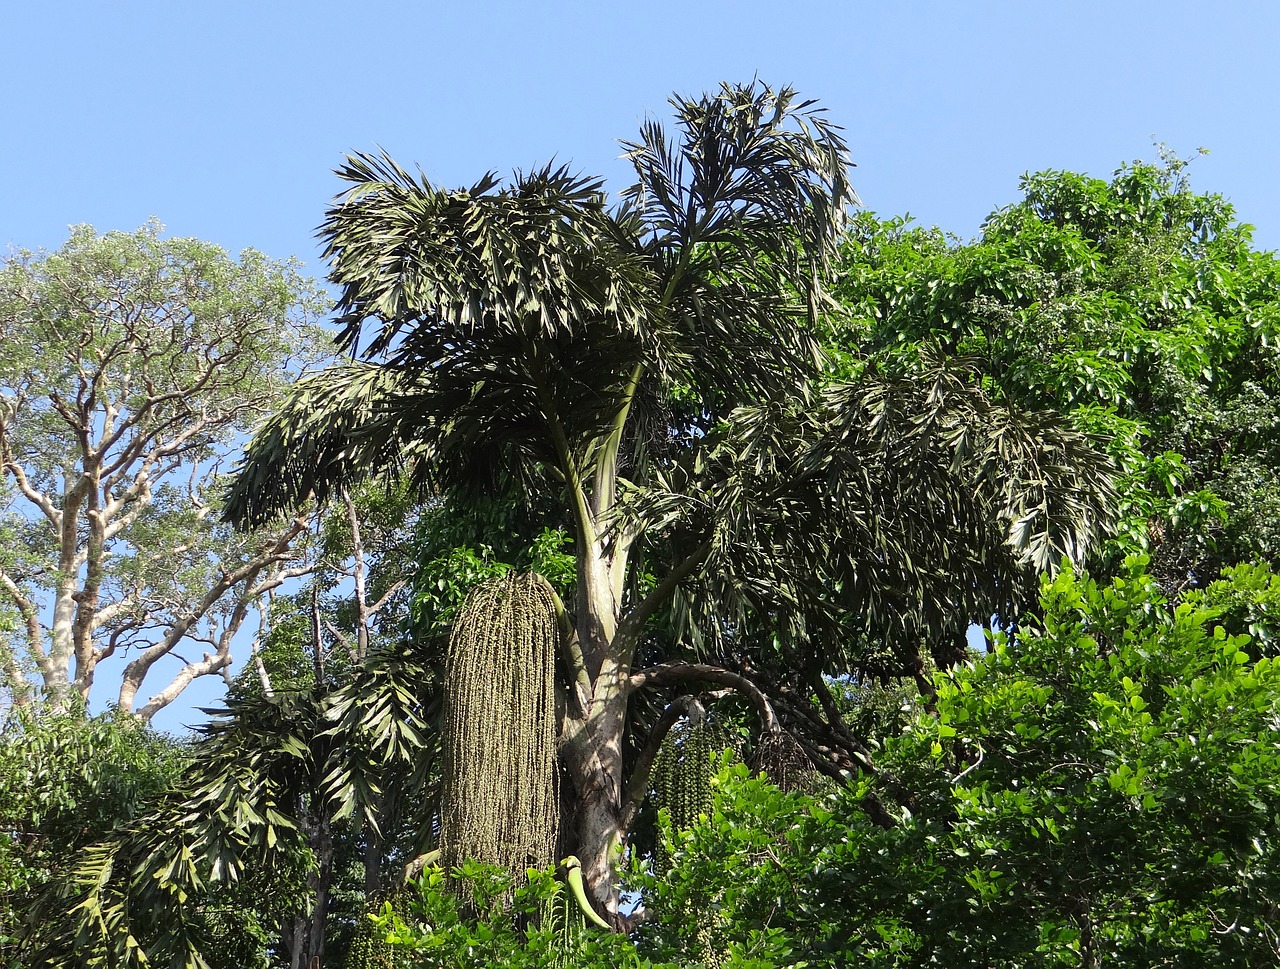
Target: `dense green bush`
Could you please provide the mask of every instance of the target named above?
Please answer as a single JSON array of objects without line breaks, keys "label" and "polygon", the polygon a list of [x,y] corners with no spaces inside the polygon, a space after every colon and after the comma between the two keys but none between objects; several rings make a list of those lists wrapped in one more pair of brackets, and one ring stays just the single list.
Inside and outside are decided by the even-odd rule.
[{"label": "dense green bush", "polygon": [[135,718],[109,713],[90,718],[78,711],[59,713],[33,706],[13,711],[0,732],[0,965],[9,965],[18,955],[16,937],[20,922],[30,916],[35,898],[69,880],[82,851],[115,829],[147,811],[179,775],[188,758],[185,746],[150,730]]},{"label": "dense green bush", "polygon": [[386,902],[376,919],[377,930],[389,942],[388,962],[427,969],[485,969],[497,965],[508,969],[557,967],[581,969],[666,969],[640,955],[628,936],[588,926],[564,882],[553,869],[528,871],[520,884],[500,868],[469,862],[447,877],[439,867],[428,867],[416,884],[394,903]]},{"label": "dense green bush", "polygon": [[1280,814],[1280,669],[1271,658],[1251,656],[1248,638],[1224,633],[1207,601],[1236,602],[1231,578],[1194,601],[1171,607],[1136,559],[1107,586],[1066,572],[1043,587],[1044,620],[1011,636],[997,635],[992,654],[940,678],[936,706],[884,746],[878,763],[916,793],[912,811],[900,807],[895,828],[875,828],[859,807],[870,780],[816,798],[777,790],[739,766],[720,771],[714,808],[686,832],[673,835],[671,870],[661,879],[641,876],[652,921],[642,932],[647,951],[698,957],[736,947],[766,949],[776,964],[902,966],[1274,966],[1280,958],[1280,873],[1271,853]]}]

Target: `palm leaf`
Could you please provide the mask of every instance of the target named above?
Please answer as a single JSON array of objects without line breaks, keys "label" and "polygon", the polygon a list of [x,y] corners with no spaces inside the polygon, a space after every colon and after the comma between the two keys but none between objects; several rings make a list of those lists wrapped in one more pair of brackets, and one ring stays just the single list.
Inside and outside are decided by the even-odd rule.
[{"label": "palm leaf", "polygon": [[648,487],[633,486],[618,510],[619,527],[642,533],[653,556],[676,563],[706,546],[705,564],[683,581],[673,601],[675,632],[697,651],[730,656],[764,633],[789,650],[800,650],[834,674],[857,662],[861,638],[874,633],[882,643],[917,646],[998,614],[1013,618],[1025,604],[1040,570],[1055,567],[1064,556],[1076,560],[1108,525],[1115,497],[1111,464],[1088,437],[1073,430],[1058,414],[1021,414],[992,401],[957,368],[936,363],[922,373],[890,375],[871,369],[856,382],[833,386],[818,397],[742,408]]}]

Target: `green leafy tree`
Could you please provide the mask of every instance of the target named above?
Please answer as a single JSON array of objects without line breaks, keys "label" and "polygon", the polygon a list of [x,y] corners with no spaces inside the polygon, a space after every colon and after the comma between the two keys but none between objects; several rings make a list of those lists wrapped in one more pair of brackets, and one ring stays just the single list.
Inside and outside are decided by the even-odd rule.
[{"label": "green leafy tree", "polygon": [[185,746],[152,732],[136,722],[111,713],[90,718],[77,711],[62,713],[31,707],[10,712],[0,733],[0,965],[17,965],[24,950],[18,941],[40,895],[70,880],[81,853],[101,834],[150,811],[179,777],[189,758]]},{"label": "green leafy tree", "polygon": [[[315,360],[317,293],[293,265],[276,263],[248,250],[237,261],[215,246],[190,239],[162,239],[158,223],[135,232],[98,235],[89,227],[77,227],[64,247],[53,253],[18,252],[0,267],[0,538],[0,601],[10,620],[3,645],[5,686],[21,702],[30,693],[31,677],[58,703],[71,694],[86,698],[108,659],[124,665],[111,676],[117,706],[147,720],[175,699],[194,678],[228,670],[233,639],[266,592],[309,568],[296,547],[307,526],[303,517],[247,534],[235,534],[220,520],[222,466],[304,363]],[[140,694],[145,680],[155,692]]]},{"label": "green leafy tree", "polygon": [[[338,288],[342,343],[365,359],[302,381],[254,438],[228,500],[227,515],[243,525],[264,525],[314,494],[323,501],[370,474],[402,473],[454,508],[508,494],[532,511],[552,506],[541,526],[570,537],[575,563],[571,596],[561,604],[559,752],[572,794],[572,841],[597,906],[617,918],[616,864],[647,788],[647,767],[661,732],[642,722],[643,744],[633,742],[629,715],[643,696],[668,698],[714,685],[742,690],[769,731],[782,729],[765,692],[745,673],[748,657],[787,670],[806,693],[791,709],[803,711],[824,673],[843,671],[867,634],[912,642],[1011,606],[1029,570],[1086,548],[1105,518],[1109,468],[1085,438],[1049,415],[1022,416],[943,366],[904,378],[869,370],[855,382],[837,383],[821,348],[830,264],[852,196],[841,135],[811,103],[755,83],[693,99],[675,98],[676,133],[650,121],[626,150],[639,179],[614,209],[606,206],[601,185],[551,167],[450,192],[406,172],[385,156],[354,156],[338,173],[352,185],[329,213],[322,231]],[[832,773],[870,763],[852,739],[855,754],[826,760]]]},{"label": "green leafy tree", "polygon": [[1280,955],[1276,924],[1280,879],[1272,849],[1277,836],[1280,669],[1245,636],[1228,634],[1218,623],[1222,602],[1253,594],[1253,578],[1223,580],[1174,609],[1137,556],[1109,583],[1065,572],[1042,586],[1041,617],[1012,635],[998,635],[992,654],[939,676],[933,711],[919,715],[901,736],[887,740],[877,762],[916,792],[914,811],[897,809],[893,827],[873,826],[859,807],[868,779],[818,796],[782,791],[738,766],[720,770],[713,807],[686,830],[664,829],[674,864],[660,879],[641,869],[649,915],[641,950],[659,958],[698,957],[770,932],[789,955],[779,964],[905,966],[1271,966]]},{"label": "green leafy tree", "polygon": [[[89,334],[60,361],[6,341],[9,387],[3,424],[9,504],[5,518],[6,626],[11,691],[25,702],[24,665],[43,673],[61,655],[77,679],[66,688],[87,694],[99,662],[126,653],[121,698],[127,702],[145,674],[181,642],[207,641],[211,652],[181,668],[166,689],[135,712],[146,720],[201,671],[226,673],[232,639],[258,611],[248,684],[234,691],[231,718],[195,749],[187,778],[135,818],[80,811],[59,879],[40,878],[10,897],[13,920],[24,922],[21,950],[55,965],[150,958],[234,966],[260,964],[272,951],[301,966],[324,954],[328,923],[337,926],[339,958],[347,930],[397,874],[424,826],[412,801],[427,765],[421,753],[387,763],[371,732],[414,730],[415,717],[387,698],[386,655],[405,619],[413,563],[403,556],[417,511],[404,489],[345,490],[313,538],[307,516],[248,536],[234,534],[218,519],[220,465],[298,365],[315,356],[314,294],[292,269],[247,253],[234,263],[218,249],[188,240],[161,240],[154,224],[135,234],[100,237],[81,229],[59,254],[18,257],[8,268],[8,333],[32,341],[72,332],[69,320]],[[68,537],[80,579],[68,585],[79,628],[95,650],[59,654],[49,617],[58,614],[42,554],[65,553],[30,504],[59,514],[72,498],[90,522],[103,524],[99,546],[89,526]],[[358,786],[377,807],[369,818],[351,819],[351,788]],[[290,578],[309,580],[295,595],[278,594]],[[55,688],[55,709],[81,702]],[[72,497],[38,489],[51,482],[71,489]],[[240,911],[235,945],[227,934]],[[115,764],[108,744],[101,770]],[[78,391],[75,407],[58,405]],[[92,612],[85,589],[99,598]]]},{"label": "green leafy tree", "polygon": [[1164,150],[1160,163],[1124,166],[1109,180],[1053,170],[1023,177],[1021,201],[994,212],[972,243],[960,244],[939,232],[867,216],[857,221],[844,248],[839,295],[850,309],[842,342],[859,352],[870,346],[887,358],[911,357],[927,346],[964,356],[1003,397],[1021,406],[1056,409],[1069,415],[1076,426],[1105,434],[1122,472],[1119,529],[1102,551],[1108,568],[1117,568],[1127,553],[1145,550],[1169,591],[1210,583],[1225,566],[1241,562],[1280,563],[1280,449],[1280,259],[1254,248],[1250,231],[1223,197],[1191,190],[1185,161]]}]

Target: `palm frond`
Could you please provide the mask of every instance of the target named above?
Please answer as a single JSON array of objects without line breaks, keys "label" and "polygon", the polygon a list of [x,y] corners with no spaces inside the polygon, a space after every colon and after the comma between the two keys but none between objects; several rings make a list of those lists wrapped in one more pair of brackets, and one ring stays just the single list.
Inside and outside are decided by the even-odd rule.
[{"label": "palm frond", "polygon": [[227,492],[224,515],[241,527],[261,524],[302,505],[312,496],[322,501],[337,489],[371,473],[401,469],[420,444],[420,430],[410,404],[428,381],[424,374],[373,364],[353,364],[310,375],[296,383],[281,409],[271,416],[254,436]]},{"label": "palm frond", "polygon": [[1012,618],[1024,606],[1039,571],[1055,567],[1064,555],[1076,561],[1105,532],[1114,502],[1113,468],[1103,453],[1056,414],[1019,414],[992,401],[954,369],[937,364],[928,372],[893,376],[870,370],[857,382],[831,387],[817,399],[740,408],[681,461],[645,488],[633,485],[616,512],[626,528],[642,533],[652,553],[676,563],[706,543],[705,565],[682,582],[673,602],[676,634],[699,652],[729,655],[766,629],[776,643],[804,651],[831,673],[846,668],[861,637],[874,632],[883,643],[921,644],[997,614]]},{"label": "palm frond", "polygon": [[498,330],[531,344],[544,340],[581,338],[586,331],[607,327],[611,336],[640,340],[648,333],[651,285],[645,265],[618,239],[617,228],[604,207],[603,183],[551,166],[516,175],[512,183],[503,187],[491,173],[467,189],[450,190],[434,187],[423,177],[412,177],[386,155],[352,155],[337,174],[354,184],[328,213],[320,231],[331,266],[330,279],[342,289],[338,307],[344,345],[355,347],[366,325],[373,325],[373,340],[363,351],[367,355],[388,354],[392,362],[429,364],[459,344],[490,339]]},{"label": "palm frond", "polygon": [[635,226],[658,280],[663,306],[684,343],[695,371],[710,387],[740,403],[786,392],[798,376],[811,375],[823,354],[811,327],[826,299],[824,284],[849,205],[857,200],[848,180],[847,148],[838,130],[811,101],[797,102],[794,91],[757,84],[723,85],[718,93],[694,99],[673,98],[678,136],[671,138],[658,122],[645,122],[638,141],[622,143],[638,179],[625,193],[619,218]]},{"label": "palm frond", "polygon": [[1079,564],[1087,548],[1102,536],[1113,520],[1115,468],[1097,440],[1074,429],[1059,412],[1017,410],[993,400],[969,378],[964,363],[926,354],[918,373],[894,377],[870,370],[859,384],[834,388],[828,404],[835,415],[826,450],[837,449],[850,434],[871,434],[891,459],[908,465],[919,460],[946,460],[951,473],[1005,524],[1008,543],[1038,571],[1054,570],[1064,556]]}]

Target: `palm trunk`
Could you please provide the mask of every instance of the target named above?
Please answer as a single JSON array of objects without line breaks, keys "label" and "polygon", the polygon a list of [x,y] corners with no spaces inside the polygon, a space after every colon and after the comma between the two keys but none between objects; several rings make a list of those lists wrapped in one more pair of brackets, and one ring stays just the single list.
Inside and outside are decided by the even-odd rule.
[{"label": "palm trunk", "polygon": [[606,526],[616,495],[619,453],[630,404],[645,368],[637,363],[629,377],[625,397],[608,433],[599,440],[589,499],[583,475],[557,422],[554,432],[576,524],[577,574],[576,630],[571,635],[575,645],[570,662],[570,704],[561,729],[561,757],[573,786],[576,803],[569,841],[581,864],[586,889],[600,913],[617,925],[620,894],[616,871],[626,835],[622,822],[624,781],[622,750],[628,700],[627,682],[636,637],[632,634],[618,635],[623,618],[624,585],[634,536]]},{"label": "palm trunk", "polygon": [[310,915],[299,913],[285,932],[283,941],[290,957],[290,969],[321,969],[324,963],[326,936],[325,925],[328,912],[334,848],[332,835],[327,817],[313,815],[304,823],[308,842],[316,857],[316,867],[309,879],[309,887],[312,893],[312,909]]},{"label": "palm trunk", "polygon": [[569,837],[572,852],[580,859],[585,885],[598,911],[607,918],[616,921],[620,897],[617,868],[626,833],[620,822],[621,800],[617,792],[620,787],[620,771],[615,772],[598,763],[585,764],[570,754],[567,765],[574,784],[575,807],[573,812],[574,828]]},{"label": "palm trunk", "polygon": [[585,796],[580,793],[577,818],[578,857],[582,864],[583,877],[589,894],[597,910],[616,927],[619,923],[620,891],[617,874],[617,868],[626,833],[619,824],[620,805],[602,789],[598,787],[587,792]]},{"label": "palm trunk", "polygon": [[598,541],[580,549],[577,638],[592,687],[586,707],[565,722],[563,758],[577,798],[572,842],[582,866],[584,881],[600,913],[616,922],[619,896],[617,865],[626,833],[620,822],[624,784],[622,750],[627,708],[626,679],[631,658],[617,636],[620,590],[615,580],[620,571],[613,556],[606,553]]},{"label": "palm trunk", "polygon": [[621,824],[623,779],[622,774],[622,738],[625,722],[626,698],[620,693],[611,699],[593,703],[593,712],[585,719],[569,724],[562,754],[572,784],[576,802],[573,814],[574,828],[569,839],[573,853],[579,857],[587,889],[602,914],[616,916],[618,908],[617,864],[626,833]]}]

